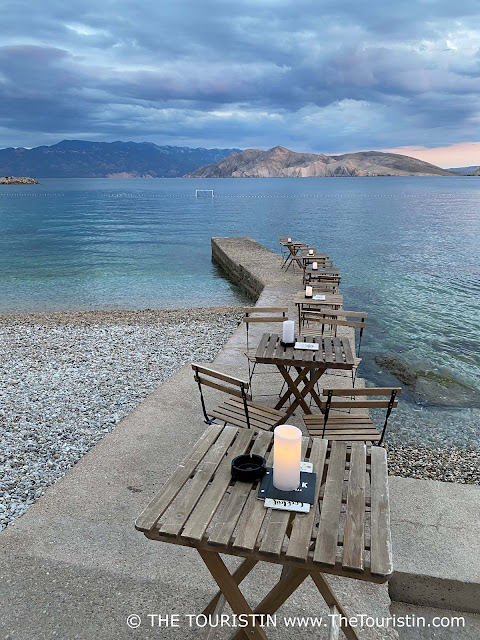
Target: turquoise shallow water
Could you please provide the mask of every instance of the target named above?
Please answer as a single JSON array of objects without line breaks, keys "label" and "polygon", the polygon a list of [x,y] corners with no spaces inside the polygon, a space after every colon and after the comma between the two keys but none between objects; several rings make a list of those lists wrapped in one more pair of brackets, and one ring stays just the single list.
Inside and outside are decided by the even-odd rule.
[{"label": "turquoise shallow water", "polygon": [[[41,185],[2,188],[0,192],[0,312],[205,306],[244,302],[243,293],[211,264],[210,241],[211,236],[248,235],[277,251],[279,235],[291,235],[307,241],[330,254],[342,272],[344,297],[350,308],[368,310],[370,322],[362,346],[366,370],[372,380],[380,373],[370,357],[377,352],[388,352],[435,367],[469,385],[480,389],[479,327],[480,323],[480,181],[469,177],[429,178],[251,179],[200,180],[184,179],[123,180],[91,179],[44,179]],[[195,189],[214,189],[215,198],[195,198]]]}]

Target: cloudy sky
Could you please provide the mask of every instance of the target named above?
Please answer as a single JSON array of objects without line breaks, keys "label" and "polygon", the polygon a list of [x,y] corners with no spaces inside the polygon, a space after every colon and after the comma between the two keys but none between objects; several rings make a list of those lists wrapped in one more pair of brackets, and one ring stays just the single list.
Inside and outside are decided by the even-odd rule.
[{"label": "cloudy sky", "polygon": [[478,0],[402,0],[396,3],[379,0],[191,0],[133,2],[129,0],[42,0],[4,0],[1,7],[0,40],[0,147],[53,144],[65,138],[111,141],[116,140],[151,141],[160,144],[213,147],[268,148],[280,144],[296,151],[335,153],[371,149],[388,149],[413,155],[444,166],[480,165],[480,5]]}]

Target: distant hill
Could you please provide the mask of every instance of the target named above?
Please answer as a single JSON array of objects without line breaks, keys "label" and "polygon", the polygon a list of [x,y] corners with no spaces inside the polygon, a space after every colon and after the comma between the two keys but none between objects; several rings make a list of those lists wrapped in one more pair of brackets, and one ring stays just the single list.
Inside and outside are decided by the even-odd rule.
[{"label": "distant hill", "polygon": [[267,150],[248,149],[240,153],[235,152],[217,162],[189,173],[184,177],[203,177],[207,178],[222,177],[319,177],[342,176],[406,176],[410,175],[425,176],[437,175],[442,176],[454,175],[449,171],[417,159],[402,155],[372,151],[347,154],[335,156],[328,156],[321,154],[297,153],[280,146]]},{"label": "distant hill", "polygon": [[475,166],[460,167],[454,168],[449,168],[448,171],[465,175],[473,174],[476,170],[480,169],[480,164]]},{"label": "distant hill", "polygon": [[239,152],[239,149],[213,149],[165,146],[158,146],[152,143],[116,142],[111,143],[76,140],[65,140],[52,146],[42,146],[30,149],[20,148],[8,148],[0,150],[0,176],[27,175],[37,178],[58,177],[179,177],[204,165],[216,162],[233,152]]}]

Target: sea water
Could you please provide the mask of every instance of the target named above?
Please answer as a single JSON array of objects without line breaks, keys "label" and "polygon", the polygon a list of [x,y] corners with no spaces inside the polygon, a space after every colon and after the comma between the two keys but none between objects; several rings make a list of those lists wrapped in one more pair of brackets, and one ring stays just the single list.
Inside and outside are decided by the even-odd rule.
[{"label": "sea water", "polygon": [[[341,271],[344,303],[349,309],[368,311],[368,325],[362,342],[363,374],[376,384],[393,381],[373,360],[377,353],[389,353],[480,390],[479,326],[480,322],[480,179],[469,177],[380,177],[376,178],[298,179],[43,179],[40,185],[2,186],[0,190],[0,313],[97,309],[132,309],[227,305],[247,302],[244,293],[211,262],[211,236],[248,236],[277,251],[279,236],[292,235],[329,254]],[[445,435],[435,436],[436,444],[467,422],[466,443],[475,447],[479,430],[467,431],[478,418],[475,408],[443,411]],[[214,197],[194,197],[197,189],[213,189]],[[423,411],[421,403],[410,398],[413,409]]]}]

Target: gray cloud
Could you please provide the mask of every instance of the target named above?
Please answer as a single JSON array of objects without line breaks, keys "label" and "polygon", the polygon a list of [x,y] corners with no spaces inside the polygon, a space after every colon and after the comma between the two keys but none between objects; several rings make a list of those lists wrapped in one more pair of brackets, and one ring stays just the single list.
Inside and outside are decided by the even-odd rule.
[{"label": "gray cloud", "polygon": [[0,49],[0,146],[49,144],[65,137],[100,139],[152,140],[158,143],[212,146],[269,147],[279,143],[300,150],[331,152],[405,145],[442,145],[476,138],[476,117],[480,109],[480,20],[476,1],[465,0],[459,7],[447,1],[414,0],[393,4],[382,2],[287,0],[188,0],[140,5],[129,0],[75,1],[68,4],[57,0],[46,0],[41,6],[27,1],[7,1],[2,8],[2,37]]}]

